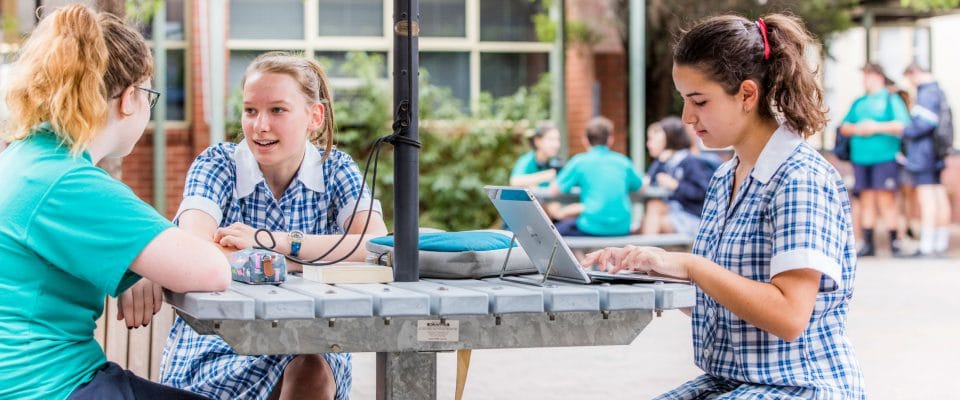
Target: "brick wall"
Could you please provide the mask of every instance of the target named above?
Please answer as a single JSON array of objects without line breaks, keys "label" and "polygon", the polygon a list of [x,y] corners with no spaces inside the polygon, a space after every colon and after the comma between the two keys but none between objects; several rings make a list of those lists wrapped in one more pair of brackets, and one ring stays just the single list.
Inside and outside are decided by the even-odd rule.
[{"label": "brick wall", "polygon": [[[167,129],[166,180],[165,188],[166,192],[166,217],[173,217],[179,205],[181,199],[186,173],[195,155],[189,130],[182,128],[178,129]],[[136,145],[132,153],[123,159],[122,172],[123,181],[128,184],[141,199],[152,204],[154,195],[153,184],[153,137],[152,132],[147,132]]]},{"label": "brick wall", "polygon": [[586,124],[593,115],[593,85],[596,78],[593,53],[588,47],[581,45],[570,45],[566,51],[565,81],[567,122],[569,150],[570,156],[584,151],[584,135]]},{"label": "brick wall", "polygon": [[596,78],[600,85],[600,111],[602,115],[612,120],[615,126],[613,149],[624,154],[629,154],[628,122],[628,107],[629,85],[626,55],[622,53],[615,54],[598,54],[594,57]]},{"label": "brick wall", "polygon": [[599,85],[599,114],[610,119],[615,125],[613,149],[624,154],[628,153],[629,146],[627,133],[628,125],[628,80],[625,54],[595,54],[588,48],[581,45],[572,45],[567,49],[565,73],[568,139],[571,156],[584,150],[583,137],[587,123],[594,116],[593,111],[596,106],[594,96],[594,85]]}]

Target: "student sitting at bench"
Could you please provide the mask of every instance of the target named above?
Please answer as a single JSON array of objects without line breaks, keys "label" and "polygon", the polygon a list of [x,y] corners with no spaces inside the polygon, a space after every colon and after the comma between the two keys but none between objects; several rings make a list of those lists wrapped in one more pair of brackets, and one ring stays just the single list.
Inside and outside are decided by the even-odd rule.
[{"label": "student sitting at bench", "polygon": [[616,236],[629,234],[631,221],[631,201],[628,193],[641,189],[642,181],[639,175],[628,158],[611,150],[614,139],[612,135],[613,124],[609,119],[602,117],[595,117],[588,123],[584,140],[590,149],[573,157],[560,173],[553,191],[568,193],[575,187],[580,187],[580,202],[583,206],[583,211],[579,216],[565,219],[557,223],[557,228],[562,236]]},{"label": "student sitting at bench", "polygon": [[[560,132],[555,125],[549,122],[543,122],[535,130],[531,130],[525,137],[531,149],[517,160],[511,172],[510,181],[510,186],[537,187],[537,186],[547,188],[556,178],[563,165],[563,161],[558,157],[561,147]],[[553,201],[542,204],[548,215],[554,222],[579,215],[582,209],[582,205],[578,203],[563,205],[558,201]]]},{"label": "student sitting at bench", "polygon": [[706,191],[715,168],[705,160],[691,153],[692,143],[684,125],[679,118],[671,116],[663,119],[651,125],[647,133],[647,148],[654,161],[648,171],[648,187],[661,187],[672,192],[666,200],[652,199],[647,201],[641,230],[641,234],[678,233],[694,236],[697,232]]}]

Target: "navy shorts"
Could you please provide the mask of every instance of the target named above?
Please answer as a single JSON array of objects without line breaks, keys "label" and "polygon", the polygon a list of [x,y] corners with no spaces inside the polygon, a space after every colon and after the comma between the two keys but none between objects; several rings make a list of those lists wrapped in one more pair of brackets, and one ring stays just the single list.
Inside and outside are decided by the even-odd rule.
[{"label": "navy shorts", "polygon": [[940,174],[942,170],[933,170],[935,171],[909,172],[913,185],[937,185],[941,184]]},{"label": "navy shorts", "polygon": [[112,400],[162,400],[166,399],[181,400],[209,400],[207,397],[156,383],[142,378],[112,362],[108,362],[103,368],[96,372],[92,380],[81,385],[73,391],[67,400],[97,400],[101,399]]},{"label": "navy shorts", "polygon": [[578,229],[577,224],[577,217],[573,217],[561,221],[556,223],[555,225],[559,234],[562,236],[593,236]]},{"label": "navy shorts", "polygon": [[900,177],[899,164],[895,161],[890,161],[882,163],[869,165],[862,165],[854,164],[855,185],[853,190],[857,193],[867,190],[898,191],[900,187]]}]

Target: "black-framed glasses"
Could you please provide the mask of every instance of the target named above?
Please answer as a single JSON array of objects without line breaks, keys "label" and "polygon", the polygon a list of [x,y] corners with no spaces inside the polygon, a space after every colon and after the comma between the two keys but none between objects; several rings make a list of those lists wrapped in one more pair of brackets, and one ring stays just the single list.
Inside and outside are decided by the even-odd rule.
[{"label": "black-framed glasses", "polygon": [[161,92],[155,90],[142,87],[136,87],[136,89],[142,90],[147,92],[149,97],[149,104],[151,109],[155,107],[161,95]]}]

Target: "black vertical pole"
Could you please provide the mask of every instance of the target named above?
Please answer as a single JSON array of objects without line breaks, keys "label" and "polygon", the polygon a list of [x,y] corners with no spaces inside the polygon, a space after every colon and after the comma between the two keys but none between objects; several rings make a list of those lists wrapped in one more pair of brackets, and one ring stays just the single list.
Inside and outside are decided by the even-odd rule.
[{"label": "black vertical pole", "polygon": [[[403,141],[395,141],[395,176],[394,187],[395,225],[394,229],[395,241],[394,276],[396,281],[405,282],[417,281],[419,277],[418,252],[418,223],[419,215],[418,176],[418,148]],[[405,138],[419,142],[418,123],[418,70],[419,66],[418,47],[419,19],[419,0],[394,0],[394,54],[393,71],[395,120],[408,125],[400,131]]]}]

